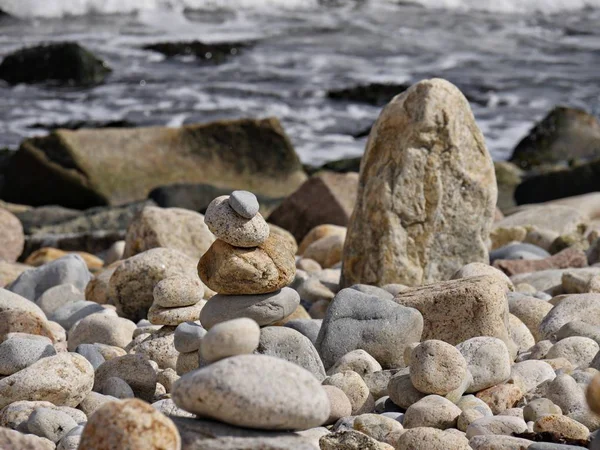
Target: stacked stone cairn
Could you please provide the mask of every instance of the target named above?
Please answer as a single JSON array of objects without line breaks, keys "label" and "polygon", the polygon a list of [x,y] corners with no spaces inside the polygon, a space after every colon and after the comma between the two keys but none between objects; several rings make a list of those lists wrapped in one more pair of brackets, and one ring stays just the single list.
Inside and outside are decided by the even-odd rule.
[{"label": "stacked stone cairn", "polygon": [[[217,197],[208,207],[205,220],[209,228],[218,238],[199,262],[198,269],[200,277],[209,288],[217,292],[203,308],[200,317],[201,324],[209,331],[204,334],[198,325],[186,323],[178,326],[175,346],[182,351],[194,351],[199,348],[200,369],[185,374],[173,385],[172,398],[176,406],[187,412],[243,427],[270,430],[302,430],[318,426],[325,422],[330,413],[330,404],[327,393],[312,373],[300,366],[276,357],[256,353],[261,335],[260,326],[270,325],[292,314],[300,303],[299,295],[287,286],[295,276],[295,263],[294,250],[284,238],[270,231],[269,226],[258,211],[259,207],[256,197],[249,192],[237,191],[230,196]],[[182,345],[184,334],[189,338],[185,340],[190,346]]]}]

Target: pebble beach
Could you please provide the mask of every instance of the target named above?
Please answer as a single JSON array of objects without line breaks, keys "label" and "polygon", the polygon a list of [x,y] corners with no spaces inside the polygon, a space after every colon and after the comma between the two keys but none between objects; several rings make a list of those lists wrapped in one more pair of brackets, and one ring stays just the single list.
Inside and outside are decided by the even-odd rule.
[{"label": "pebble beach", "polygon": [[[166,127],[108,123],[101,126],[58,127],[47,134],[24,138],[17,149],[0,149],[0,450],[600,450],[600,206],[600,121],[585,109],[553,105],[514,148],[508,160],[494,160],[472,108],[473,96],[445,78],[426,78],[406,85],[368,84],[335,94],[347,103],[366,97],[385,99],[373,124],[365,131],[364,154],[317,164],[303,163],[277,117],[245,117]],[[26,47],[0,57],[2,89],[65,83],[83,89],[110,82],[110,65],[82,45],[66,42]],[[188,53],[210,50],[226,60],[236,44],[183,44]]]}]

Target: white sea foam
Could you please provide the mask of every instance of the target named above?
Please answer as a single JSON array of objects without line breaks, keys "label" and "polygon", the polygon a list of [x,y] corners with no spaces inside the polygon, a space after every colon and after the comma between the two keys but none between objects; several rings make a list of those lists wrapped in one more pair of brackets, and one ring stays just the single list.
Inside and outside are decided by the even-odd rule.
[{"label": "white sea foam", "polygon": [[[190,9],[276,9],[287,10],[310,9],[317,7],[324,0],[0,0],[0,9],[18,17],[27,18],[54,18],[66,16],[77,16],[89,14],[128,14],[145,11],[151,11],[169,9],[175,10]],[[420,5],[429,8],[483,11],[503,13],[531,13],[538,12],[551,14],[567,11],[573,11],[589,8],[600,8],[600,0],[405,0],[404,3]],[[386,3],[398,3],[398,0],[369,0],[373,2]],[[345,0],[350,4],[357,0]]]}]

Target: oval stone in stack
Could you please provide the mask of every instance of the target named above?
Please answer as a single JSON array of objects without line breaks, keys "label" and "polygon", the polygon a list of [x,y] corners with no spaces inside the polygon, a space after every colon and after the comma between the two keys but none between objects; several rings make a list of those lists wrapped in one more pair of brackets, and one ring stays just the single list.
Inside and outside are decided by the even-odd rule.
[{"label": "oval stone in stack", "polygon": [[[264,243],[269,236],[270,232],[269,226],[262,216],[258,212],[250,218],[246,217],[254,209],[251,204],[249,210],[243,206],[249,202],[240,201],[239,195],[232,202],[229,196],[221,196],[214,199],[208,206],[205,216],[205,223],[213,234],[223,241],[233,246],[245,248],[256,247]],[[233,202],[246,216],[242,216],[232,208],[230,203]]]},{"label": "oval stone in stack", "polygon": [[233,246],[218,238],[202,257],[198,265],[198,272],[201,279],[209,288],[221,294],[230,295],[263,294],[273,292],[286,286],[292,282],[295,275],[295,255],[287,240],[273,232],[264,243],[254,248],[242,248]]},{"label": "oval stone in stack", "polygon": [[182,276],[174,276],[162,280],[156,285],[153,291],[154,301],[148,312],[148,320],[155,325],[161,325],[176,326],[184,322],[192,322],[198,320],[202,309],[206,302],[203,298],[204,288],[200,280]]},{"label": "oval stone in stack", "polygon": [[237,190],[232,192],[229,198],[229,204],[233,209],[237,213],[242,217],[249,219],[251,219],[258,213],[259,209],[259,205],[258,201],[256,197],[253,193],[246,191],[241,190]]}]

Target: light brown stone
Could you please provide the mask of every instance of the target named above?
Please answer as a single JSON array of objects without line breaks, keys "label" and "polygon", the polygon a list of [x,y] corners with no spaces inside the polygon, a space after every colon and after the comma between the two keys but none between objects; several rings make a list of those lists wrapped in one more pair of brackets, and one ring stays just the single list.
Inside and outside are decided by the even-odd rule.
[{"label": "light brown stone", "polygon": [[94,271],[101,269],[104,265],[104,261],[92,254],[84,252],[71,252],[49,247],[45,247],[37,250],[28,256],[24,263],[31,266],[37,267],[60,258],[71,253],[78,254],[85,262],[89,270]]},{"label": "light brown stone", "polygon": [[22,252],[23,251],[25,239],[22,225],[19,219],[13,214],[4,208],[0,208],[0,260],[4,260],[10,262],[15,262]]},{"label": "light brown stone", "polygon": [[397,283],[413,286],[448,279],[460,268],[469,262],[486,262],[488,258],[487,242],[494,217],[497,195],[496,179],[492,160],[486,148],[483,136],[476,124],[467,100],[455,86],[445,80],[433,79],[421,81],[395,98],[386,106],[372,129],[362,161],[356,205],[348,226],[348,232],[344,250],[342,284],[343,288],[358,283],[378,285]]},{"label": "light brown stone", "polygon": [[337,225],[329,224],[323,224],[317,226],[310,230],[306,236],[302,240],[298,248],[298,254],[303,255],[304,251],[313,243],[321,239],[321,238],[333,235],[341,235],[345,240],[347,228],[346,227]]},{"label": "light brown stone", "polygon": [[286,286],[292,282],[296,270],[294,253],[285,240],[278,235],[272,233],[264,244],[252,249],[247,249],[234,247],[220,240],[215,242],[199,261],[198,272],[202,281],[211,289],[221,294],[232,295],[261,294],[273,292]]}]

